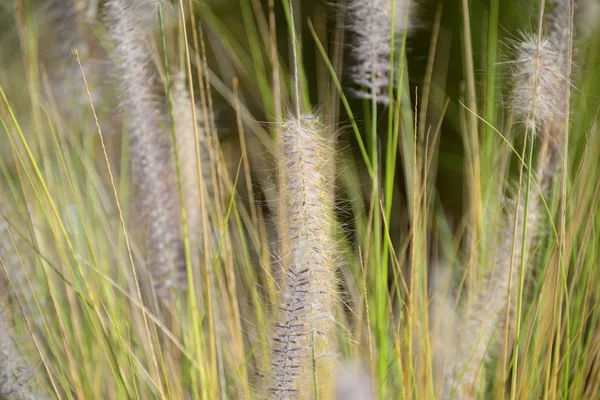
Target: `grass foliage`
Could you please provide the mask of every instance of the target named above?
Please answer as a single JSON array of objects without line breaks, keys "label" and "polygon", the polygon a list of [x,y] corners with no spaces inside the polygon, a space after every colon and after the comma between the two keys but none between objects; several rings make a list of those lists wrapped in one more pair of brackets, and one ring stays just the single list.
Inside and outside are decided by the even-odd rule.
[{"label": "grass foliage", "polygon": [[600,2],[596,0],[339,0],[3,0],[0,9],[0,399],[429,399],[591,399],[600,397],[600,198],[598,111],[600,107]]}]

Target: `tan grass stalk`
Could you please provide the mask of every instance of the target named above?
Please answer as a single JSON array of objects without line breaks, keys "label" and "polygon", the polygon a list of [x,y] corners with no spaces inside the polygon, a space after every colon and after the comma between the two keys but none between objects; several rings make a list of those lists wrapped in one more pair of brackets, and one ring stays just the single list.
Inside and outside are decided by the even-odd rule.
[{"label": "tan grass stalk", "polygon": [[288,399],[313,398],[318,386],[330,379],[326,372],[334,350],[335,264],[332,235],[333,202],[328,180],[328,173],[324,170],[333,154],[322,137],[323,129],[317,118],[309,115],[287,121],[284,126],[282,141],[284,187],[280,190],[284,199],[284,209],[281,213],[284,239],[287,243],[287,253],[283,255],[283,264],[280,299],[276,321],[273,328],[271,369],[267,380],[267,397],[273,399]]}]

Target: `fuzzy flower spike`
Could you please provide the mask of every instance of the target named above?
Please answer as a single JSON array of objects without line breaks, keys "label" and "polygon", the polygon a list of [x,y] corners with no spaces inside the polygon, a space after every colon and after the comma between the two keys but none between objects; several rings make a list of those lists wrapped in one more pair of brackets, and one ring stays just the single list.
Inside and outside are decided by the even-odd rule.
[{"label": "fuzzy flower spike", "polygon": [[[476,398],[479,379],[490,346],[504,330],[504,313],[507,306],[509,291],[514,301],[519,280],[519,264],[524,256],[526,265],[530,264],[529,250],[539,231],[541,213],[537,191],[532,191],[527,212],[525,208],[525,199],[520,199],[518,207],[514,207],[506,214],[494,254],[493,263],[474,299],[463,311],[456,338],[457,342],[454,362],[445,375],[442,399],[447,400],[454,399],[459,400]],[[528,229],[525,237],[523,235],[523,227],[526,222]],[[522,245],[525,241],[524,253]]]},{"label": "fuzzy flower spike", "polygon": [[358,98],[371,99],[374,94],[378,102],[384,104],[389,102],[388,93],[389,87],[394,84],[390,80],[394,66],[391,63],[391,56],[399,46],[404,32],[412,28],[411,17],[412,11],[414,6],[412,0],[351,0],[349,6],[349,29],[355,36],[351,51],[354,60],[356,64],[351,68],[350,73],[353,83],[358,87],[354,91]]},{"label": "fuzzy flower spike", "polygon": [[137,25],[136,12],[123,0],[110,0],[107,5],[107,21],[110,34],[115,46],[115,58],[116,68],[121,77],[121,97],[123,113],[126,115],[130,141],[131,164],[143,221],[148,223],[147,234],[148,264],[157,294],[161,297],[168,297],[170,288],[183,287],[187,281],[185,277],[185,267],[182,257],[179,220],[178,198],[171,178],[173,165],[172,152],[162,133],[155,99],[151,90],[152,76],[149,63],[150,57],[142,43],[142,34]]},{"label": "fuzzy flower spike", "polygon": [[538,39],[538,35],[527,35],[516,47],[517,56],[513,64],[513,76],[515,89],[512,95],[512,103],[518,117],[525,122],[527,128],[531,130],[542,131],[548,128],[550,122],[564,119],[563,95],[565,91],[566,81],[563,68],[564,58],[563,52],[556,45],[555,41],[545,37]]},{"label": "fuzzy flower spike", "polygon": [[285,207],[281,215],[284,220],[284,233],[288,251],[283,258],[283,273],[278,313],[272,336],[272,349],[271,368],[267,390],[270,399],[312,398],[314,394],[313,371],[317,369],[319,381],[327,381],[322,371],[327,370],[327,361],[331,359],[331,348],[333,343],[335,295],[335,262],[333,254],[332,231],[331,227],[333,203],[327,181],[329,174],[325,171],[331,151],[321,136],[322,128],[317,118],[309,115],[289,120],[285,125],[282,139],[284,163],[284,179],[286,187],[280,192],[285,198]]}]

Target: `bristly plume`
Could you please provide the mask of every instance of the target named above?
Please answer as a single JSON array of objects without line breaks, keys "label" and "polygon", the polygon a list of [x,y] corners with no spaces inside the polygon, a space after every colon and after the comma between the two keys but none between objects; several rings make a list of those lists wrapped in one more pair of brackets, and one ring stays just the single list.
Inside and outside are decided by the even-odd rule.
[{"label": "bristly plume", "polygon": [[314,396],[313,371],[318,371],[317,380],[327,382],[327,363],[333,359],[335,290],[335,264],[332,225],[333,202],[329,188],[328,173],[324,170],[333,154],[322,136],[323,128],[317,118],[305,115],[284,124],[282,141],[283,171],[285,186],[279,191],[284,198],[284,210],[280,210],[287,252],[283,257],[282,283],[278,313],[272,337],[272,354],[271,367],[266,389],[270,399],[309,398]]},{"label": "bristly plume", "polygon": [[185,266],[181,253],[181,241],[179,235],[178,198],[172,178],[173,154],[169,143],[170,135],[165,135],[160,126],[156,103],[151,90],[153,80],[149,63],[149,56],[142,43],[141,32],[134,19],[135,15],[123,0],[110,0],[107,5],[107,26],[115,47],[116,68],[120,75],[122,108],[126,116],[130,143],[130,155],[133,179],[140,204],[143,221],[147,224],[147,254],[150,271],[157,294],[166,298],[171,287],[184,287],[186,281]]},{"label": "bristly plume", "polygon": [[28,400],[41,400],[46,398],[39,389],[34,372],[21,355],[10,333],[12,329],[7,316],[0,303],[0,398],[5,399]]},{"label": "bristly plume", "polygon": [[542,133],[552,130],[557,130],[565,123],[568,101],[567,97],[569,81],[568,74],[568,64],[570,60],[568,52],[571,27],[569,23],[570,13],[570,0],[548,0],[545,10],[545,33],[540,36],[536,34],[525,35],[522,41],[517,44],[513,70],[514,86],[512,98],[514,108],[519,118],[525,121],[527,128]]},{"label": "bristly plume", "polygon": [[[517,294],[519,282],[521,259],[525,256],[525,269],[522,273],[527,274],[530,265],[529,250],[534,239],[539,232],[540,218],[539,195],[536,191],[531,191],[527,214],[525,210],[525,200],[521,199],[517,208],[506,215],[506,221],[498,239],[498,245],[494,251],[493,264],[472,302],[466,305],[458,326],[456,359],[454,363],[446,372],[442,399],[475,399],[480,375],[491,343],[501,335],[505,322],[505,313],[509,298],[514,299]],[[523,236],[525,220],[527,224],[526,237]],[[523,241],[525,241],[525,253],[521,252]]]},{"label": "bristly plume", "polygon": [[570,23],[571,13],[571,0],[548,0],[544,11],[545,23],[542,36],[535,34],[525,35],[522,41],[516,45],[516,55],[513,65],[514,88],[512,94],[512,105],[518,117],[524,121],[527,129],[541,136],[547,144],[549,161],[545,164],[548,170],[544,173],[547,177],[553,176],[560,158],[560,149],[564,139],[565,130],[568,120],[571,63],[570,46],[572,24]]},{"label": "bristly plume", "polygon": [[512,101],[514,109],[518,117],[525,122],[527,128],[536,131],[544,131],[552,121],[562,121],[565,117],[563,103],[560,96],[564,96],[566,81],[563,68],[564,55],[552,40],[543,37],[538,41],[537,35],[528,35],[516,46],[516,58],[513,64],[514,89],[512,95]]},{"label": "bristly plume", "polygon": [[[358,87],[355,91],[357,97],[371,99],[374,94],[378,102],[384,104],[389,102],[388,89],[394,83],[390,81],[393,68],[391,56],[401,44],[404,33],[412,28],[413,24],[412,14],[414,5],[412,0],[351,0],[348,6],[349,14],[349,29],[355,36],[351,50],[355,64],[351,69],[350,73],[352,80]],[[394,59],[394,64],[398,63],[398,55]]]}]

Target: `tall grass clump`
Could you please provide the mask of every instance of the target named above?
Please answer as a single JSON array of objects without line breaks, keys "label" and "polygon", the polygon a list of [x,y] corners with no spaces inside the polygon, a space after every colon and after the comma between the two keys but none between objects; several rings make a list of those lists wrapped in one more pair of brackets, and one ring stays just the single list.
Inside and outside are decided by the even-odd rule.
[{"label": "tall grass clump", "polygon": [[541,229],[541,217],[540,202],[537,194],[530,193],[528,208],[525,208],[525,196],[523,195],[513,204],[509,206],[512,210],[507,213],[500,235],[496,242],[498,246],[493,251],[492,265],[474,299],[466,307],[458,323],[458,331],[455,338],[457,342],[454,363],[446,375],[443,398],[448,399],[454,398],[459,399],[476,398],[479,377],[483,370],[486,356],[495,342],[503,336],[505,324],[514,324],[514,321],[507,321],[505,314],[508,306],[510,310],[510,317],[514,319],[516,311],[512,303],[516,303],[516,295],[518,294],[520,270],[519,266],[522,260],[526,268],[522,273],[527,274],[533,262],[530,252],[532,244]]},{"label": "tall grass clump", "polygon": [[600,102],[600,37],[594,34],[594,0],[432,0],[428,1],[388,0],[22,0],[0,4],[0,398],[116,399],[365,399],[591,399],[600,398],[600,247],[600,187],[598,117]]},{"label": "tall grass clump", "polygon": [[[545,34],[541,25],[538,35],[526,35],[523,41],[516,45],[513,69],[514,88],[512,92],[512,105],[516,114],[521,120],[525,129],[526,156],[525,160],[528,171],[520,183],[518,195],[512,206],[513,210],[506,215],[492,254],[492,264],[474,300],[466,306],[458,330],[458,348],[454,365],[446,376],[443,398],[476,398],[481,375],[488,351],[499,338],[514,337],[522,310],[523,282],[531,273],[535,259],[530,253],[534,240],[547,230],[542,225],[544,211],[542,199],[548,195],[556,173],[560,146],[564,141],[564,124],[568,107],[567,77],[569,72],[565,67],[568,59],[568,9],[563,2],[557,1],[547,18],[548,26]],[[538,134],[542,143],[536,173],[532,174],[534,138]]]}]

